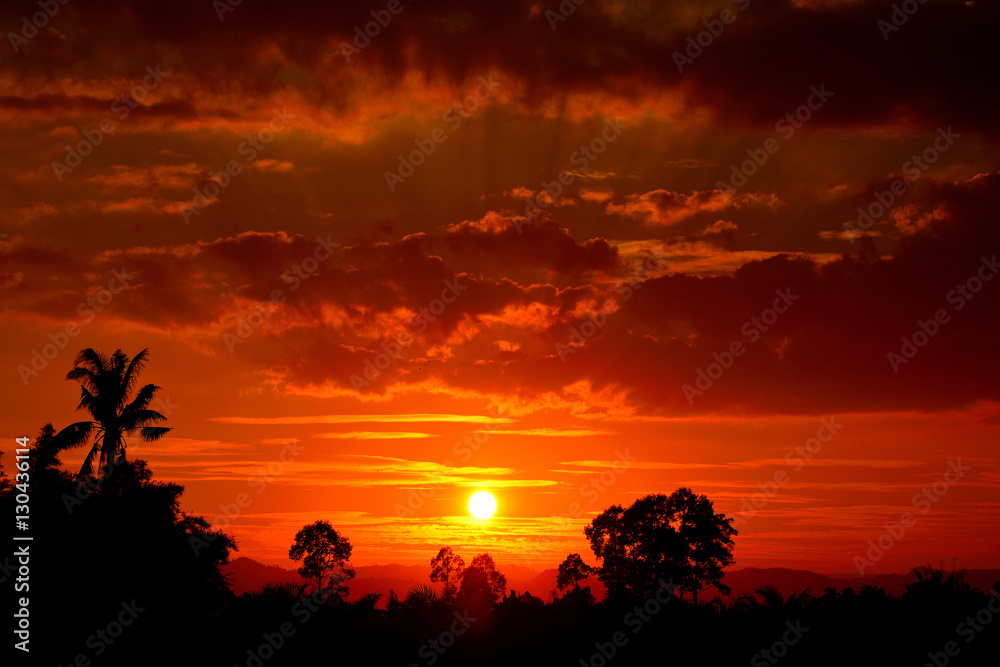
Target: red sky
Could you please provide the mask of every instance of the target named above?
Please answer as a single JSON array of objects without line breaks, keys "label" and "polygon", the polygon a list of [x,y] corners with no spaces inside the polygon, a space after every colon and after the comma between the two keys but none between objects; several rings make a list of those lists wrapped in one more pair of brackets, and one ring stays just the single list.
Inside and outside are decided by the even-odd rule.
[{"label": "red sky", "polygon": [[[137,3],[71,0],[34,33],[23,22],[40,10],[34,2],[5,3],[0,16],[7,43],[0,51],[0,261],[4,451],[49,420],[57,429],[73,421],[78,389],[63,379],[79,349],[152,351],[145,379],[161,386],[171,435],[156,444],[132,443],[128,456],[148,459],[157,477],[185,484],[184,509],[228,525],[244,556],[282,564],[296,529],[327,518],[353,541],[355,563],[426,562],[444,544],[468,556],[487,549],[501,562],[550,568],[573,550],[593,561],[581,530],[597,512],[643,495],[688,486],[740,520],[736,566],[788,566],[843,573],[906,511],[917,519],[868,572],[894,571],[955,558],[966,567],[998,567],[1000,393],[998,337],[1000,164],[995,30],[1000,12],[994,4],[929,2],[891,30],[891,2],[587,2],[557,21],[558,3],[402,2],[386,15],[385,4],[244,2],[221,15],[207,2]],[[499,514],[486,522],[469,518],[464,502],[478,488],[496,494]],[[346,48],[374,12],[386,23],[369,42]],[[743,504],[778,478],[770,496],[751,517]],[[231,521],[224,516],[245,492],[248,502]],[[798,464],[798,447],[815,451]]]}]

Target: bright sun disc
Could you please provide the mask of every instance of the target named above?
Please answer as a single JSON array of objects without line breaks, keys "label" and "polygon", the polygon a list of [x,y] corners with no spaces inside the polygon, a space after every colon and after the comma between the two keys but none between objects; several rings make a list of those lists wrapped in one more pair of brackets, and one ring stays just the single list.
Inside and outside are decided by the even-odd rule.
[{"label": "bright sun disc", "polygon": [[495,513],[497,506],[496,500],[489,492],[481,491],[472,495],[469,500],[468,507],[471,514],[476,517],[482,519],[489,518]]}]

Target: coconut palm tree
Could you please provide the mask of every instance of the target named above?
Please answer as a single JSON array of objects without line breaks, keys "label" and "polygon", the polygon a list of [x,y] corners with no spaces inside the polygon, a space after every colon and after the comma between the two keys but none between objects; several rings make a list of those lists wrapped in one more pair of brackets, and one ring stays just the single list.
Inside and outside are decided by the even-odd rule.
[{"label": "coconut palm tree", "polygon": [[785,605],[785,601],[784,597],[777,588],[772,585],[768,584],[756,589],[755,594],[763,600],[762,606],[771,609],[783,609]]},{"label": "coconut palm tree", "polygon": [[148,408],[159,386],[146,384],[131,398],[148,355],[148,349],[144,349],[131,359],[118,348],[109,358],[88,347],[81,351],[75,361],[75,368],[67,374],[66,379],[81,382],[81,399],[77,409],[86,409],[94,420],[74,423],[61,431],[57,436],[60,450],[72,448],[86,444],[91,435],[95,435],[93,445],[86,457],[80,471],[81,476],[95,474],[95,463],[97,476],[108,477],[115,465],[125,461],[126,438],[138,434],[141,441],[150,442],[158,439],[172,429],[149,425],[167,419],[164,415]]},{"label": "coconut palm tree", "polygon": [[408,591],[403,603],[407,608],[419,611],[425,611],[440,600],[437,593],[433,588],[425,584],[417,584]]}]

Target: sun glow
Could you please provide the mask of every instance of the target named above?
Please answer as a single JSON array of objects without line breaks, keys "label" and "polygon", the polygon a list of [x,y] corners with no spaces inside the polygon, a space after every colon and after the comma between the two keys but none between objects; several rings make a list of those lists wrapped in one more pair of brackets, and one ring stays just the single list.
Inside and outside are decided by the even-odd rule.
[{"label": "sun glow", "polygon": [[491,517],[495,512],[497,508],[497,502],[493,495],[488,492],[481,491],[472,495],[468,503],[468,507],[471,514],[476,517],[482,519]]}]

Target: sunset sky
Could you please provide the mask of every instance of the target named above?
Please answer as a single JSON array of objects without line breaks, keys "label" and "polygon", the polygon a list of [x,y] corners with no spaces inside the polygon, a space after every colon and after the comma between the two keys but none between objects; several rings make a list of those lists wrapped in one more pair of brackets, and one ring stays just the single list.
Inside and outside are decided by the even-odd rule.
[{"label": "sunset sky", "polygon": [[[781,566],[857,575],[855,560],[908,511],[917,521],[866,572],[899,572],[922,564],[1000,567],[1000,279],[1000,130],[998,4],[928,0],[909,15],[877,0],[497,2],[111,2],[4,2],[0,54],[0,378],[3,463],[10,474],[14,438],[78,421],[78,387],[64,379],[79,349],[151,351],[143,381],[157,383],[171,434],[157,443],[130,442],[128,457],[148,460],[157,479],[184,484],[183,507],[232,533],[242,555],[283,566],[295,532],[309,521],[327,519],[354,543],[353,564],[423,563],[447,544],[467,558],[487,550],[502,564],[553,568],[571,551],[594,563],[582,528],[604,508],[687,485],[737,521],[736,566]],[[491,490],[500,506],[492,519],[470,518],[465,502],[477,490]],[[66,468],[78,470],[84,449],[65,455]]]}]

